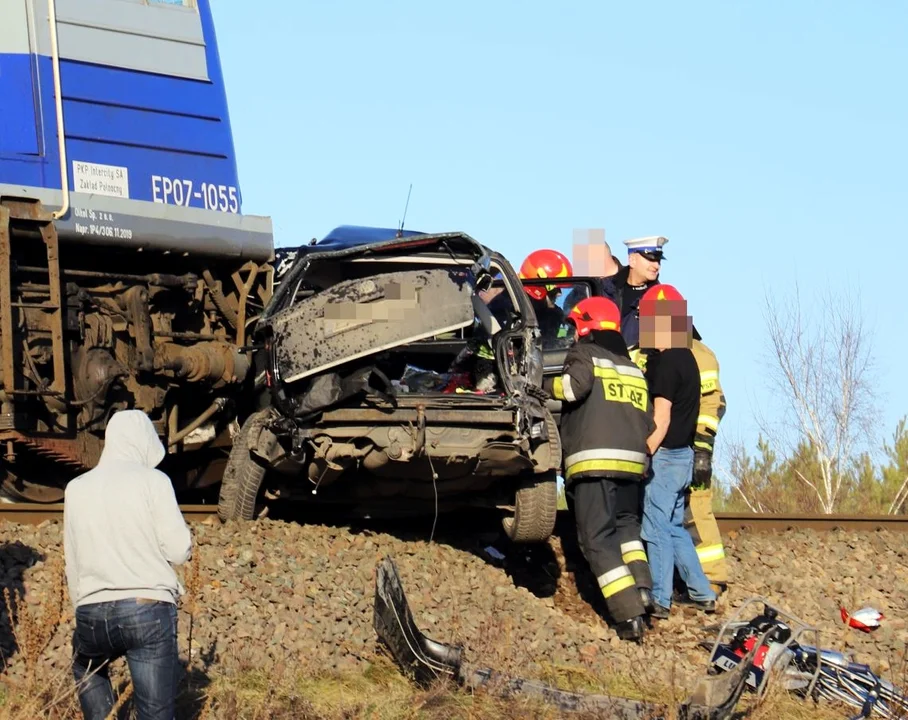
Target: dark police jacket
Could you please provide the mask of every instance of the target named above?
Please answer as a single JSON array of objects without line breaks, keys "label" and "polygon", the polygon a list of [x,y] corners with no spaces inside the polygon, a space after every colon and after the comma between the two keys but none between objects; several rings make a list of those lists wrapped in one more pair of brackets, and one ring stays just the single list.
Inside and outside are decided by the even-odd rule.
[{"label": "dark police jacket", "polygon": [[644,374],[630,359],[609,351],[591,341],[582,339],[568,351],[561,375],[555,378],[552,395],[563,402],[560,431],[564,455],[564,479],[567,484],[586,477],[609,477],[620,479],[641,480],[644,473],[647,451],[646,440],[655,429],[652,404]]},{"label": "dark police jacket", "polygon": [[[622,312],[621,323],[621,333],[628,347],[639,346],[639,313],[638,302],[633,303],[626,313],[623,310],[623,297],[628,281],[630,266],[622,266],[615,275],[602,279],[602,287],[604,295],[613,301]],[[646,284],[650,287],[658,284],[658,280]]]}]

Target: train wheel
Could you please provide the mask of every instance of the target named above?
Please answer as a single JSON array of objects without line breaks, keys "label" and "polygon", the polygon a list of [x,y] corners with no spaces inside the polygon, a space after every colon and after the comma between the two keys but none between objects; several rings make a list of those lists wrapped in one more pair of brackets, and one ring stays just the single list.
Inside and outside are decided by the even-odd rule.
[{"label": "train wheel", "polygon": [[48,504],[64,502],[64,488],[56,485],[40,484],[27,481],[8,472],[0,485],[4,493],[14,501]]}]

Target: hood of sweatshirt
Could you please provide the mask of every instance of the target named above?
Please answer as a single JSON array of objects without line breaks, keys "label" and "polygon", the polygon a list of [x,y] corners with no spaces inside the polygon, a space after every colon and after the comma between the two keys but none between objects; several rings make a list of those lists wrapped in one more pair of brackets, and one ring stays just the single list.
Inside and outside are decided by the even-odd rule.
[{"label": "hood of sweatshirt", "polygon": [[114,414],[108,422],[105,433],[105,444],[98,464],[112,461],[134,463],[150,469],[155,469],[165,457],[166,452],[150,419],[145,413],[139,410],[124,410]]}]

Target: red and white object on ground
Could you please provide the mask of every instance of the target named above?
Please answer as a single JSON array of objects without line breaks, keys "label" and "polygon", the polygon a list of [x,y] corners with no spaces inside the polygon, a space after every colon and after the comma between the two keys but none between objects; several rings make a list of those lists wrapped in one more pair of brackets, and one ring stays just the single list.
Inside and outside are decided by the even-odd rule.
[{"label": "red and white object on ground", "polygon": [[880,622],[884,617],[883,613],[871,607],[865,607],[850,615],[843,605],[840,609],[842,620],[851,627],[868,633],[880,626]]}]

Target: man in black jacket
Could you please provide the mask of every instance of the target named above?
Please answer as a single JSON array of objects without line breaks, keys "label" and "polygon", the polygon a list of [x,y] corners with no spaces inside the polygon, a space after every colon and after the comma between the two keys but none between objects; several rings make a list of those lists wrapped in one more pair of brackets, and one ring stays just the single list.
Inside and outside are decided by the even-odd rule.
[{"label": "man in black jacket", "polygon": [[576,341],[567,354],[561,375],[554,380],[553,395],[563,402],[560,430],[563,444],[566,492],[575,512],[580,547],[598,581],[609,611],[616,623],[619,638],[642,641],[644,629],[643,617],[652,604],[650,593],[652,586],[647,558],[640,537],[639,506],[647,453],[646,439],[655,429],[646,381],[642,372],[630,359],[620,332],[620,318],[617,306],[607,298],[593,297],[581,301],[567,316],[575,326]]}]

